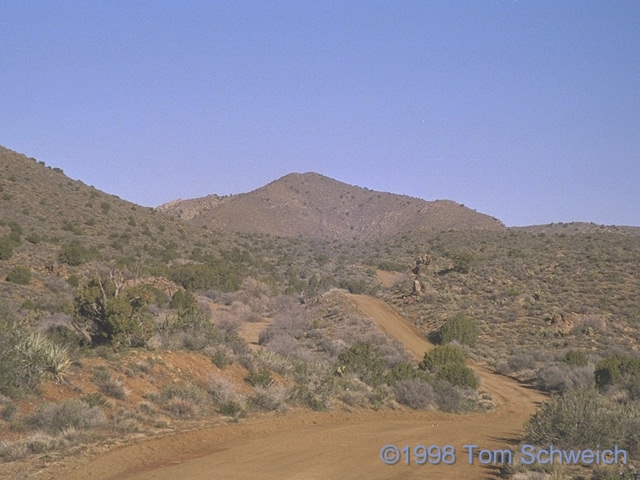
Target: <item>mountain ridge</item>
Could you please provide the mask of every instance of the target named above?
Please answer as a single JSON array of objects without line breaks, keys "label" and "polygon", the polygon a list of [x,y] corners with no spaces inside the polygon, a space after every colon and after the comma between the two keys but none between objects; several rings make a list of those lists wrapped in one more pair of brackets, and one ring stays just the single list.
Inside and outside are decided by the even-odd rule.
[{"label": "mountain ridge", "polygon": [[175,200],[156,208],[161,211],[198,225],[245,233],[267,233],[271,235],[313,237],[333,239],[371,238],[416,230],[505,230],[506,226],[498,219],[475,211],[450,200],[428,201],[410,196],[377,191],[348,184],[314,172],[291,173],[250,192],[223,197],[215,195],[187,200]]}]

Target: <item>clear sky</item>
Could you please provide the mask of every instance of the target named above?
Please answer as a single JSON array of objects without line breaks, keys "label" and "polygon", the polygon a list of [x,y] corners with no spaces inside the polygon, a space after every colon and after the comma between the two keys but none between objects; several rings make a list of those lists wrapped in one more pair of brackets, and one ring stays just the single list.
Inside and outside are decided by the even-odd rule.
[{"label": "clear sky", "polygon": [[510,226],[584,220],[607,224],[640,225],[640,1],[345,1],[91,1],[0,1],[0,144],[58,167],[74,178],[141,205],[155,206],[176,198],[248,192],[288,173],[314,171],[351,184],[433,200],[447,198],[496,217]]}]

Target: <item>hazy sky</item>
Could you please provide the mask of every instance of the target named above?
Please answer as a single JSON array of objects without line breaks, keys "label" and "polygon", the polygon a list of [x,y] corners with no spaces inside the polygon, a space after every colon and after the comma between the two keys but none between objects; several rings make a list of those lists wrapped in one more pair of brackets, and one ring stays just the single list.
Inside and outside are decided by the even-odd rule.
[{"label": "hazy sky", "polygon": [[449,198],[514,225],[577,221],[640,226],[640,1],[331,1],[16,1],[0,0],[0,144],[60,168],[73,178],[142,205],[155,206],[173,199],[246,192],[291,172],[315,171],[351,184],[433,200]]}]

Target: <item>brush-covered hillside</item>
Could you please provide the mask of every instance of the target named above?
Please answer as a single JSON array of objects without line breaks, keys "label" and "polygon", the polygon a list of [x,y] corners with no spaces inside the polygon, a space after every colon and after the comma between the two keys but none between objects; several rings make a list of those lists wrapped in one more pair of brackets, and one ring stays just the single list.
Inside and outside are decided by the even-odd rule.
[{"label": "brush-covered hillside", "polygon": [[347,240],[360,239],[372,239],[381,236],[413,231],[470,230],[504,230],[505,226],[497,219],[474,211],[460,204],[446,200],[429,202],[408,196],[379,192],[346,184],[316,173],[298,174],[294,172],[249,193],[226,197],[210,196],[199,199],[170,202],[157,208],[197,225],[248,233],[264,233],[283,236]]}]

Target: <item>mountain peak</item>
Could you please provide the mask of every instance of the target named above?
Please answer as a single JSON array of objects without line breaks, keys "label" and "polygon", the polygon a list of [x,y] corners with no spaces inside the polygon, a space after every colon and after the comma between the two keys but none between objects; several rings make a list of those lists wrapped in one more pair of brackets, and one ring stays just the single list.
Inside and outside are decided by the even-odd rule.
[{"label": "mountain peak", "polygon": [[369,238],[415,230],[502,230],[507,228],[496,219],[474,211],[452,201],[440,200],[431,202],[407,196],[375,191],[347,184],[314,172],[288,174],[252,192],[222,198],[215,195],[161,206],[162,210],[198,225],[206,225],[225,230],[253,233],[266,233],[274,235],[340,239]]}]

